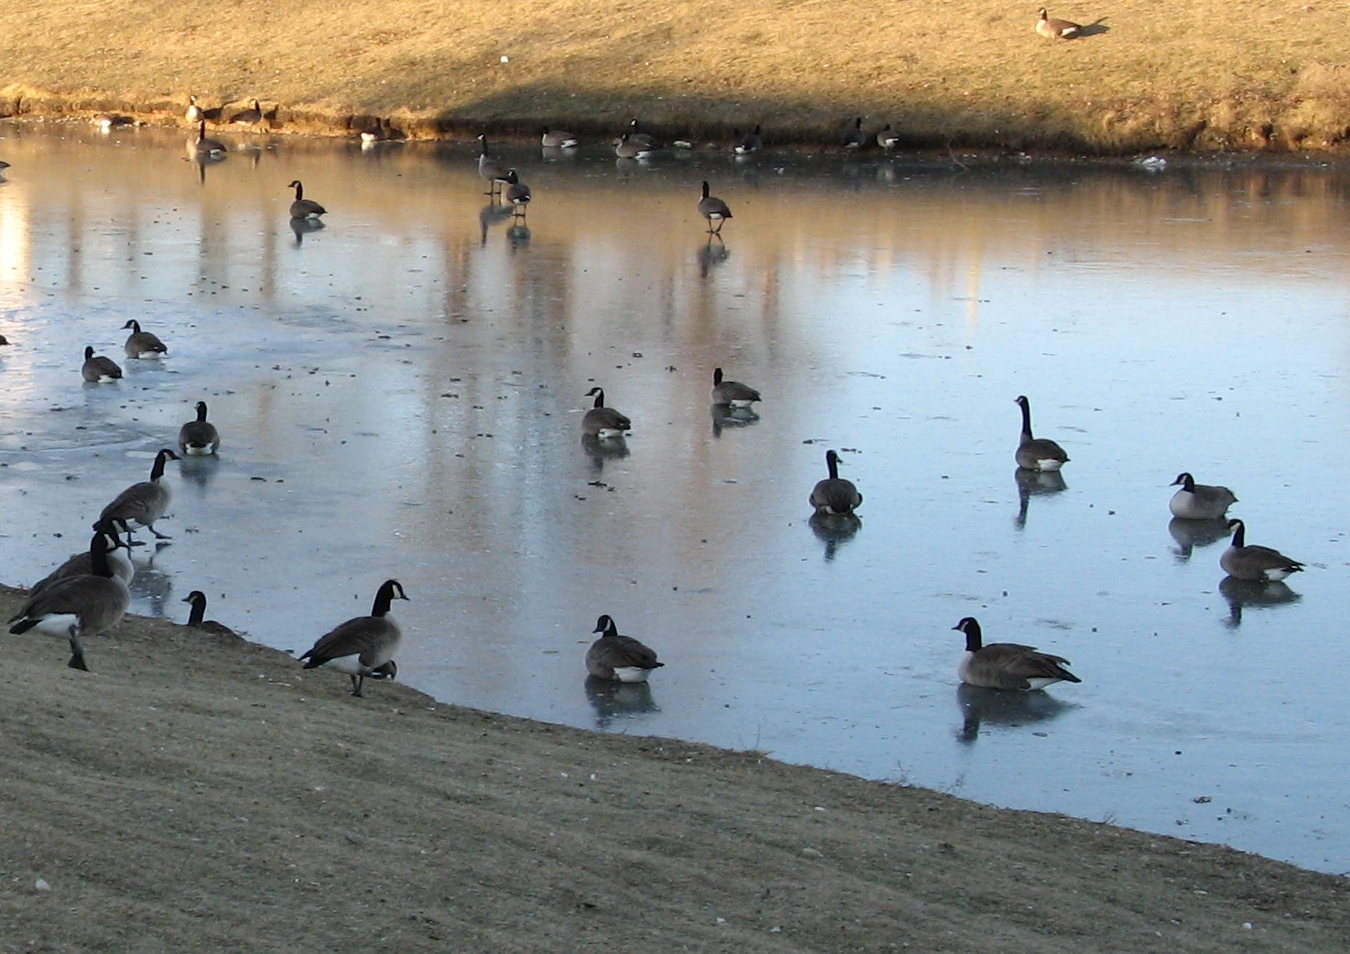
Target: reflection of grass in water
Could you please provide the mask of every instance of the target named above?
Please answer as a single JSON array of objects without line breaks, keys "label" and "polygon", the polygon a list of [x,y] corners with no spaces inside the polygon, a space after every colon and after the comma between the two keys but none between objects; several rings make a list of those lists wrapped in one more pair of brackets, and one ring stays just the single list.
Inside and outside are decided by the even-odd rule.
[{"label": "reflection of grass in water", "polygon": [[[763,123],[769,144],[782,135],[839,142],[853,115],[863,114],[869,139],[888,121],[912,143],[982,142],[1123,152],[1168,147],[1222,149],[1275,143],[1315,147],[1341,136],[1349,93],[1342,64],[1350,61],[1350,37],[1337,4],[1306,5],[1295,0],[1184,7],[1125,0],[1109,7],[1051,5],[1050,13],[1088,26],[1078,40],[1048,40],[1034,34],[1035,7],[992,7],[977,0],[950,0],[936,17],[930,4],[888,5],[881,29],[843,29],[858,20],[858,5],[835,0],[789,5],[763,0],[732,4],[695,0],[666,7],[585,0],[519,0],[511,20],[531,27],[504,33],[497,5],[451,0],[433,7],[401,0],[352,0],[314,19],[309,5],[283,0],[237,15],[223,30],[218,8],[199,0],[172,4],[45,5],[42,15],[0,35],[0,56],[7,65],[8,99],[33,112],[63,108],[148,113],[181,120],[189,92],[228,117],[256,95],[281,127],[360,130],[378,115],[416,136],[447,119],[463,126],[519,121],[518,133],[550,121],[596,138],[638,114],[661,136],[730,137],[732,128]],[[301,37],[306,42],[278,48],[277,37]],[[184,87],[171,89],[167,77],[183,77]],[[211,78],[189,90],[189,77]]]}]

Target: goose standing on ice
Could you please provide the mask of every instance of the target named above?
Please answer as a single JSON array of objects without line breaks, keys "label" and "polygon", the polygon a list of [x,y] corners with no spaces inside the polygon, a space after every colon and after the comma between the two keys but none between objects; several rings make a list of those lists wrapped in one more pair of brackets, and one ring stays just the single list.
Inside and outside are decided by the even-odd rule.
[{"label": "goose standing on ice", "polygon": [[119,520],[129,525],[138,525],[150,530],[157,539],[167,539],[167,535],[161,533],[154,528],[154,523],[163,517],[171,500],[170,486],[162,481],[166,461],[182,459],[169,448],[162,448],[156,455],[148,480],[134,484],[123,491],[101,511],[100,520]]},{"label": "goose standing on ice", "polygon": [[1263,546],[1245,544],[1245,525],[1241,519],[1231,519],[1228,526],[1233,532],[1232,542],[1220,557],[1220,566],[1229,575],[1240,580],[1267,582],[1280,581],[1292,574],[1304,570],[1304,564],[1285,556],[1275,549]]},{"label": "goose standing on ice", "polygon": [[665,665],[657,660],[657,654],[651,649],[635,639],[618,633],[617,626],[609,615],[601,615],[593,632],[601,634],[588,649],[585,659],[586,667],[590,675],[603,680],[629,683],[646,682],[651,671]]},{"label": "goose standing on ice", "polygon": [[1069,460],[1067,453],[1053,440],[1042,438],[1034,438],[1032,434],[1029,401],[1025,396],[1018,396],[1014,402],[1021,408],[1022,424],[1019,443],[1015,456],[1018,466],[1027,470],[1048,472],[1057,471]]},{"label": "goose standing on ice", "polygon": [[1227,509],[1238,500],[1229,488],[1222,486],[1198,484],[1190,473],[1182,472],[1171,485],[1180,487],[1169,501],[1169,508],[1174,517],[1191,520],[1213,520],[1225,516]]},{"label": "goose standing on ice", "polygon": [[983,688],[1005,690],[1038,690],[1060,681],[1077,683],[1082,681],[1066,668],[1070,661],[1058,656],[1037,651],[1034,647],[1010,643],[983,644],[980,625],[973,617],[965,617],[952,629],[965,633],[967,646],[958,663],[958,675],[963,683]]},{"label": "goose standing on ice", "polygon": [[831,449],[826,452],[828,477],[817,482],[810,495],[809,501],[817,514],[824,516],[834,516],[850,514],[862,503],[863,498],[852,482],[838,476],[839,458],[835,450]]},{"label": "goose standing on ice", "polygon": [[132,359],[157,358],[167,355],[167,347],[155,334],[141,330],[139,322],[133,319],[128,321],[121,330],[131,330],[131,334],[127,338],[124,345],[124,351],[127,357]]}]

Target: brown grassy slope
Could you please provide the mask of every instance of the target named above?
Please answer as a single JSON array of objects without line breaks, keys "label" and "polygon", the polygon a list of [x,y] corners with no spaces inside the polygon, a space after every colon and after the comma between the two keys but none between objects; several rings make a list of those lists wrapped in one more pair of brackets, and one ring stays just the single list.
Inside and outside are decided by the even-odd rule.
[{"label": "brown grassy slope", "polygon": [[[212,639],[165,621],[126,617],[111,635],[86,639],[91,673],[67,670],[65,641],[32,633],[0,639],[5,678],[0,755],[0,952],[228,952],[242,954],[600,951],[776,954],[913,951],[988,954],[1166,951],[1170,954],[1341,954],[1350,948],[1349,882],[1234,851],[1041,813],[1001,811],[925,790],[887,785],[691,743],[593,733],[443,705],[398,684],[368,683],[366,699],[353,699],[337,672],[307,671],[278,651]],[[18,608],[19,593],[0,586],[0,620]]]},{"label": "brown grassy slope", "polygon": [[591,130],[614,129],[633,114],[668,132],[712,133],[762,121],[772,138],[833,141],[850,115],[865,114],[875,127],[889,120],[921,142],[1068,148],[1115,152],[1161,147],[1202,149],[1335,147],[1350,128],[1350,38],[1339,6],[1282,0],[1194,0],[1178,5],[1129,0],[1106,6],[1052,6],[1051,14],[1097,25],[1101,32],[1072,41],[1047,41],[1033,33],[1036,5],[961,1],[880,5],[859,0],[679,0],[659,6],[628,0],[518,0],[508,7],[471,0],[350,0],[339,9],[293,0],[242,0],[226,9],[197,0],[125,0],[116,4],[37,0],[0,35],[0,111],[57,111],[67,106],[179,111],[191,91],[212,105],[258,96],[294,127],[312,119],[344,126],[351,115],[392,114],[418,132],[484,123],[523,129],[545,120]]}]

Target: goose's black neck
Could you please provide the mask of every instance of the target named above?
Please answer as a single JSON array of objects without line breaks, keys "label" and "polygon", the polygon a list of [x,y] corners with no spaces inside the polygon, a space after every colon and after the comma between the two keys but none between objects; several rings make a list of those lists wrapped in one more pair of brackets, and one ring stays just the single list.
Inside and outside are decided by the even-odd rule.
[{"label": "goose's black neck", "polygon": [[973,618],[966,618],[956,627],[966,634],[966,650],[973,653],[979,651],[982,647],[982,633],[979,623]]},{"label": "goose's black neck", "polygon": [[393,599],[406,599],[400,583],[391,579],[382,584],[376,595],[372,609],[371,615],[377,617],[383,617],[389,612]]},{"label": "goose's black neck", "polygon": [[1021,411],[1022,421],[1022,435],[1028,439],[1032,438],[1031,418],[1029,407],[1029,403],[1025,397],[1017,400]]},{"label": "goose's black neck", "polygon": [[184,600],[191,605],[190,615],[187,626],[198,626],[203,620],[206,602],[205,596],[199,591],[194,591]]},{"label": "goose's black neck", "polygon": [[1240,521],[1234,521],[1231,526],[1234,531],[1231,544],[1234,548],[1242,548],[1245,544],[1245,525]]}]

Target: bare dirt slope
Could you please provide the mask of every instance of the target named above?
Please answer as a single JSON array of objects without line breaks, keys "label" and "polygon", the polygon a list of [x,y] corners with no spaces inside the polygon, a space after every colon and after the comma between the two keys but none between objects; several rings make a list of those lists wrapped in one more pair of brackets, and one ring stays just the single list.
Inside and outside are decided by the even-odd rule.
[{"label": "bare dirt slope", "polygon": [[1189,0],[1181,5],[1129,0],[1106,5],[1050,2],[1050,14],[1084,24],[1083,36],[1065,42],[1035,34],[1037,3],[990,4],[982,0],[877,4],[860,0],[681,0],[660,6],[628,0],[517,0],[508,7],[471,0],[355,0],[328,6],[289,0],[241,0],[226,7],[203,0],[125,0],[116,4],[39,0],[10,18],[0,36],[0,114],[113,109],[162,120],[181,115],[191,93],[227,118],[257,96],[280,130],[309,131],[356,129],[375,115],[392,115],[413,135],[489,126],[495,134],[561,123],[594,135],[616,131],[635,114],[663,133],[718,137],[762,122],[768,141],[835,142],[852,116],[864,115],[870,131],[892,122],[910,145],[975,145],[1123,153],[1147,149],[1241,150],[1336,149],[1350,131],[1350,41],[1341,4],[1295,0]]},{"label": "bare dirt slope", "polygon": [[[946,796],[669,740],[600,735],[443,705],[396,683],[368,683],[366,699],[351,698],[341,674],[306,672],[281,652],[204,636],[163,621],[127,618],[111,637],[87,640],[92,674],[68,670],[64,642],[37,634],[3,637],[5,685],[0,743],[0,952],[367,951],[757,951],[1182,952],[1343,952],[1350,948],[1349,882],[1248,855],[1056,816],[991,809]],[[2,589],[0,613],[13,616],[20,594]]]}]

